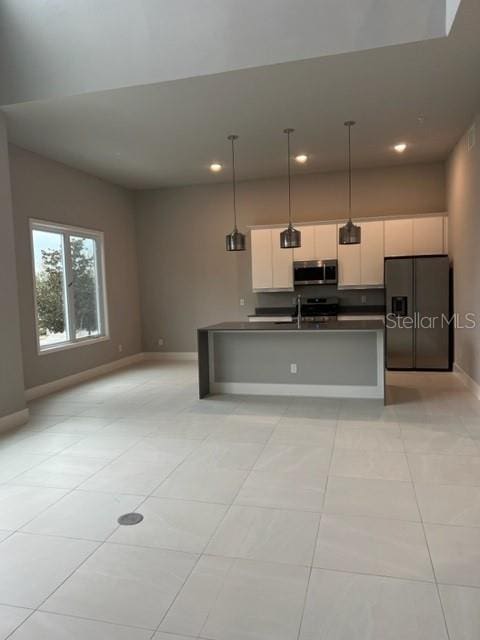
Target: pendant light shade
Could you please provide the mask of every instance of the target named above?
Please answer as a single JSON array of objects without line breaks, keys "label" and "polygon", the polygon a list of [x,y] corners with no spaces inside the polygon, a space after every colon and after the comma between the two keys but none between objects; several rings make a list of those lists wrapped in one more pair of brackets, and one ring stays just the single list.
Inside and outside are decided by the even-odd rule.
[{"label": "pendant light shade", "polygon": [[290,136],[294,129],[288,128],[283,131],[287,136],[287,156],[288,178],[288,193],[289,215],[289,222],[288,226],[280,235],[280,247],[286,249],[299,248],[301,245],[301,232],[293,227],[292,221],[291,210],[291,164],[290,141]]},{"label": "pendant light shade", "polygon": [[339,244],[344,245],[353,245],[361,243],[361,227],[353,223],[351,215],[352,207],[352,200],[351,179],[352,175],[351,162],[351,127],[355,125],[355,121],[345,121],[344,125],[348,128],[348,190],[349,212],[349,218],[347,223],[339,229]]},{"label": "pendant light shade", "polygon": [[292,248],[297,248],[301,246],[301,232],[295,229],[291,223],[290,223],[286,229],[280,233],[280,246],[285,249]]},{"label": "pendant light shade", "polygon": [[238,137],[239,136],[233,134],[228,136],[228,140],[231,140],[232,164],[232,187],[233,203],[234,225],[232,232],[226,235],[226,251],[245,251],[245,235],[238,230],[237,226],[236,203],[236,184],[235,161],[235,153],[234,144]]},{"label": "pendant light shade", "polygon": [[236,227],[231,233],[226,235],[226,251],[245,251],[245,235],[239,231]]}]

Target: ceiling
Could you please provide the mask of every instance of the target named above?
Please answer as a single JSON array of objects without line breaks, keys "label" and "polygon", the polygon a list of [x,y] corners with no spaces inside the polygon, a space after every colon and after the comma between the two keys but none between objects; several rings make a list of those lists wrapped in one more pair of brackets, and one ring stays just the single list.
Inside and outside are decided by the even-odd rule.
[{"label": "ceiling", "polygon": [[[444,160],[480,106],[480,83],[478,73],[480,57],[480,1],[463,0],[449,37],[401,45],[146,85],[13,105],[5,108],[11,142],[129,188],[139,189],[224,181],[229,177],[229,144],[225,137],[232,132],[238,134],[238,174],[240,179],[253,179],[284,174],[286,159],[286,142],[282,129],[293,126],[292,150],[309,154],[309,163],[296,170],[304,172],[337,170],[344,168],[346,133],[342,122],[353,117],[358,122],[352,134],[354,167],[363,167]],[[401,156],[392,152],[392,145],[400,141],[408,142],[408,150]],[[225,171],[213,175],[207,168],[214,160],[225,165]]]}]

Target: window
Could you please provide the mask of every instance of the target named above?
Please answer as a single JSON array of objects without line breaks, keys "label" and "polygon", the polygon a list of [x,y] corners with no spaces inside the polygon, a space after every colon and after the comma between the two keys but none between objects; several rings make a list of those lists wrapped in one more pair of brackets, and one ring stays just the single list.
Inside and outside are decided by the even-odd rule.
[{"label": "window", "polygon": [[103,262],[103,234],[99,232],[61,226],[39,221],[31,221],[31,227],[33,258],[36,319],[38,346],[41,352],[53,349],[79,345],[94,340],[106,339],[107,335]]}]

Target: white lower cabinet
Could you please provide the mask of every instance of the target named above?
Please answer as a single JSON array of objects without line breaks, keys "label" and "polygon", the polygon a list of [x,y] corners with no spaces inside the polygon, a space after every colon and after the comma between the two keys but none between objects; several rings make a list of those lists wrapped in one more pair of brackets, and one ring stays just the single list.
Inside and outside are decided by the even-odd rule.
[{"label": "white lower cabinet", "polygon": [[252,265],[252,287],[254,291],[266,291],[285,290],[289,291],[293,290],[293,249],[280,249],[280,233],[282,229],[278,228],[272,229],[252,229],[251,233]]}]

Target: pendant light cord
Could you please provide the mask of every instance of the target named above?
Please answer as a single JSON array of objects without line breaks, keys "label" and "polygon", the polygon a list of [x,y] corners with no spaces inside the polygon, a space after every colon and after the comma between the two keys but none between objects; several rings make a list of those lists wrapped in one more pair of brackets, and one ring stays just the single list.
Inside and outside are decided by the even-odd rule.
[{"label": "pendant light cord", "polygon": [[354,120],[349,120],[344,123],[347,128],[348,126],[348,196],[349,218],[349,222],[351,222],[352,206],[352,189],[351,185],[352,179],[351,149],[351,128],[356,124]]},{"label": "pendant light cord", "polygon": [[236,200],[236,177],[235,160],[235,156],[234,141],[239,137],[233,134],[228,136],[228,138],[231,142],[232,164],[232,190],[233,202],[234,224],[234,231],[237,231],[237,223]]},{"label": "pendant light cord", "polygon": [[292,225],[291,212],[292,207],[291,206],[291,161],[290,140],[290,136],[294,129],[288,128],[283,131],[287,134],[287,161],[288,183],[288,191],[289,213],[289,227],[293,226]]},{"label": "pendant light cord", "polygon": [[348,186],[349,202],[349,219],[351,220],[352,206],[352,202],[351,173],[351,124],[349,124],[348,129],[348,173],[349,177],[348,182],[349,182]]}]

